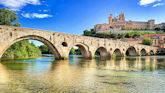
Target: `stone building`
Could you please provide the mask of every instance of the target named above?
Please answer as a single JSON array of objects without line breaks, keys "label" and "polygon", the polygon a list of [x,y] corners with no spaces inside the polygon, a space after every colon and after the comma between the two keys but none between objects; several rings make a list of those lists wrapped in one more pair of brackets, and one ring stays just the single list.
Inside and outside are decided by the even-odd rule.
[{"label": "stone building", "polygon": [[161,24],[157,24],[153,27],[156,28],[158,27],[159,28],[165,27],[165,23],[159,23]]},{"label": "stone building", "polygon": [[111,28],[154,28],[155,24],[155,20],[148,20],[147,22],[143,22],[131,21],[127,21],[125,20],[125,16],[123,12],[122,14],[121,14],[118,16],[113,18],[112,14],[110,14],[109,19],[109,24],[99,24],[95,25],[95,28],[94,26],[95,31],[102,31],[109,30]]}]

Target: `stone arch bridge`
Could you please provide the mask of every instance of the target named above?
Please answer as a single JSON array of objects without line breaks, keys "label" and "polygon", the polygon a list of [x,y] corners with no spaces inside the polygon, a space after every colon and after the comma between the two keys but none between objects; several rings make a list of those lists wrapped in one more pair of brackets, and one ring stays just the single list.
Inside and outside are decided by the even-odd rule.
[{"label": "stone arch bridge", "polygon": [[74,46],[78,46],[81,50],[83,57],[88,58],[93,58],[95,55],[96,50],[98,50],[100,52],[100,56],[103,57],[112,57],[114,53],[117,56],[126,56],[124,55],[133,56],[141,55],[143,56],[148,55],[152,55],[156,53],[157,51],[157,47],[154,47],[137,44],[133,43],[121,42],[120,40],[104,39],[91,37],[74,35],[61,33],[48,31],[34,29],[26,28],[13,27],[5,26],[0,26],[0,56],[1,58],[3,54],[10,46],[19,41],[29,39],[37,40],[42,42],[46,45],[48,46],[48,47],[52,52],[55,56],[55,58],[60,59],[68,58],[69,53],[72,47]]}]

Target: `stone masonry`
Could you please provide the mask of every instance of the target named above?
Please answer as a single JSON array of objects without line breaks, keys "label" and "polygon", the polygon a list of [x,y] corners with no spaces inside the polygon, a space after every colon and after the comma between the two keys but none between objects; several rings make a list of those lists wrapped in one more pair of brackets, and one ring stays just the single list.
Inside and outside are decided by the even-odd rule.
[{"label": "stone masonry", "polygon": [[4,26],[0,26],[0,38],[1,36],[0,43],[0,58],[6,50],[12,45],[17,42],[23,40],[30,40],[28,39],[37,40],[43,42],[44,44],[48,46],[48,47],[52,52],[54,54],[55,58],[60,59],[68,58],[69,54],[70,51],[73,46],[78,46],[81,50],[83,57],[88,58],[93,58],[95,55],[96,50],[100,51],[100,56],[103,57],[111,57],[114,53],[118,56],[125,56],[126,54],[132,56],[143,53],[146,53],[146,55],[155,54],[157,51],[157,47],[154,47],[137,44],[134,43],[122,42],[118,40],[106,39],[97,38],[91,37],[74,35],[48,31],[35,29],[26,28],[14,27]]}]

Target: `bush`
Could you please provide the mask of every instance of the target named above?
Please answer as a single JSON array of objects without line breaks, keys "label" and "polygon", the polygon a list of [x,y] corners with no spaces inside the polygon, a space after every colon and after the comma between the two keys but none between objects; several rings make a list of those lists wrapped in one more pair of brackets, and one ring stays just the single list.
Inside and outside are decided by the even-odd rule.
[{"label": "bush", "polygon": [[71,49],[69,54],[72,55],[81,55],[81,49],[80,48],[76,49],[72,48]]},{"label": "bush", "polygon": [[[143,35],[148,34],[156,34],[153,32],[144,32],[144,33],[137,31],[130,32],[121,34],[107,33],[108,32],[100,33],[96,33],[96,31],[94,31],[94,29],[89,30],[91,31],[85,30],[83,35],[86,36],[96,37],[103,38],[119,38],[117,39],[126,38],[137,38]],[[131,28],[121,28],[124,29],[133,29]]]},{"label": "bush", "polygon": [[49,48],[45,45],[40,45],[42,46],[39,46],[40,51],[41,49],[42,54],[52,54],[52,53]]},{"label": "bush", "polygon": [[33,44],[35,43],[31,43],[27,40],[22,40],[24,41],[20,41],[14,44],[9,48],[6,50],[2,57],[3,58],[26,58],[33,57],[37,57],[41,56],[41,52],[38,47]]},{"label": "bush", "polygon": [[152,39],[148,38],[144,38],[142,41],[142,44],[147,45],[148,45],[152,46],[153,42]]}]

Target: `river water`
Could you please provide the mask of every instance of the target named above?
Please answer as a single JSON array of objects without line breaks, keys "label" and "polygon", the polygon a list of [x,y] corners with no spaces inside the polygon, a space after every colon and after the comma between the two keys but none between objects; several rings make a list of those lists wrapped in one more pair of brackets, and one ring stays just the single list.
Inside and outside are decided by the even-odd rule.
[{"label": "river water", "polygon": [[56,92],[65,93],[75,93],[73,92],[80,93],[165,93],[165,56],[140,57],[136,57],[120,58],[108,60],[97,59],[89,60],[80,58],[76,56],[72,56],[69,60],[65,60],[61,61],[57,60],[54,61],[54,57],[44,57],[35,59],[15,60],[1,60],[0,65],[0,93],[58,93]]}]

